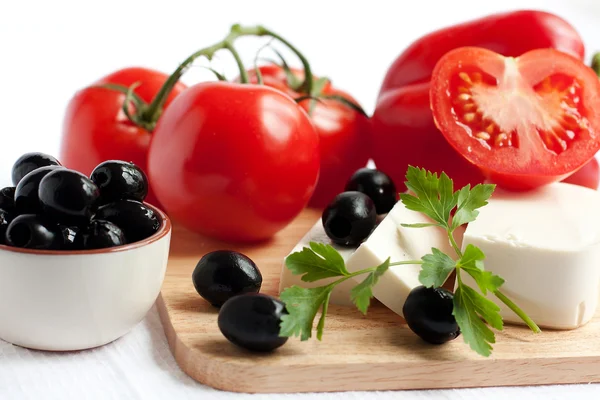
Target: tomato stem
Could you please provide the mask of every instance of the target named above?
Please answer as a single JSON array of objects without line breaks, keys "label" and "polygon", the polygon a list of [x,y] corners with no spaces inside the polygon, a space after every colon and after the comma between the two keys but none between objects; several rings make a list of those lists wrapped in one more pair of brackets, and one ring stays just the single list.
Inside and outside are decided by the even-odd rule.
[{"label": "tomato stem", "polygon": [[279,35],[269,30],[265,29],[266,34],[276,39],[286,46],[297,56],[301,63],[303,67],[304,71],[304,82],[300,86],[300,90],[308,94],[312,94],[313,76],[312,71],[309,63],[305,56],[294,46],[289,42],[285,39]]},{"label": "tomato stem", "polygon": [[596,73],[600,78],[600,53],[596,53],[593,57],[591,67]]},{"label": "tomato stem", "polygon": [[143,126],[151,131],[161,115],[165,103],[168,97],[175,85],[196,59],[203,56],[210,60],[218,50],[228,49],[232,54],[240,70],[240,81],[247,84],[249,81],[248,73],[240,57],[233,44],[239,37],[246,36],[269,36],[279,41],[286,46],[298,57],[302,64],[305,72],[305,76],[304,81],[300,87],[310,93],[312,89],[313,77],[309,62],[301,52],[289,42],[279,35],[259,25],[255,26],[243,26],[236,24],[231,27],[229,34],[222,40],[210,46],[197,51],[184,60],[168,78],[150,104],[142,110],[137,120],[146,121]]},{"label": "tomato stem", "polygon": [[249,79],[247,71],[239,54],[232,43],[230,42],[226,42],[225,44],[225,48],[230,51],[235,61],[238,66],[240,74],[240,82],[243,83],[248,83]]},{"label": "tomato stem", "polygon": [[175,71],[168,78],[143,114],[142,119],[155,123],[159,118],[167,98],[176,84],[183,75],[190,67],[196,59],[203,56],[211,60],[216,52],[229,46],[239,37],[249,35],[263,36],[265,34],[262,26],[244,27],[237,24],[232,26],[228,35],[222,40],[210,46],[197,51],[191,55],[179,65]]}]

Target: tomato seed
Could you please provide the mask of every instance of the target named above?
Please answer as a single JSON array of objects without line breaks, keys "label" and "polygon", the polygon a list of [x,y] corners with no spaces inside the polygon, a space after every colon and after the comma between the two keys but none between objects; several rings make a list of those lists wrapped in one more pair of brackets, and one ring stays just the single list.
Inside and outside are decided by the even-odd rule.
[{"label": "tomato seed", "polygon": [[466,72],[460,72],[458,75],[460,79],[461,79],[468,84],[472,84],[471,78],[469,76]]},{"label": "tomato seed", "polygon": [[465,121],[469,123],[474,121],[476,116],[476,114],[471,112],[469,113],[465,113],[463,117]]}]

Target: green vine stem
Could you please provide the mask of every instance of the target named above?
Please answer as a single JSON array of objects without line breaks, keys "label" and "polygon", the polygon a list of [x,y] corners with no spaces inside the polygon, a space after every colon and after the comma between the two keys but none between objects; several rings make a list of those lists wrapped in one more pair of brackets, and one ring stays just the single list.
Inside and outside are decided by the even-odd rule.
[{"label": "green vine stem", "polygon": [[596,73],[600,78],[600,53],[596,53],[593,57],[591,67]]},{"label": "green vine stem", "polygon": [[305,72],[304,82],[301,87],[309,91],[312,90],[313,77],[309,62],[303,54],[294,46],[284,38],[262,26],[243,26],[236,24],[231,27],[229,34],[222,40],[208,47],[202,49],[192,54],[178,66],[176,70],[171,74],[152,101],[148,106],[143,108],[139,116],[141,120],[146,121],[145,126],[152,129],[159,118],[167,98],[176,84],[197,58],[201,57],[205,57],[210,61],[216,52],[223,49],[229,50],[232,54],[240,70],[240,79],[242,83],[248,82],[248,74],[239,55],[235,49],[233,44],[239,38],[243,36],[268,36],[277,40],[286,46],[299,58]]},{"label": "green vine stem", "polygon": [[247,71],[239,54],[232,43],[226,43],[225,48],[229,50],[233,57],[238,67],[240,74],[240,82],[244,84],[249,82],[249,79]]}]

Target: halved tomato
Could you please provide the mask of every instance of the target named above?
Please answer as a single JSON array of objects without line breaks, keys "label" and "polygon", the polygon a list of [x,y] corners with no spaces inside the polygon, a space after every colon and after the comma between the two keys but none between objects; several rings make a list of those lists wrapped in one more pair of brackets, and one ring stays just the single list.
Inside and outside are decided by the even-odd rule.
[{"label": "halved tomato", "polygon": [[437,64],[432,75],[430,101],[436,124],[450,144],[465,158],[480,168],[486,177],[504,188],[516,190],[525,190],[564,179],[586,164],[600,148],[600,82],[592,70],[576,58],[553,49],[539,49],[528,52],[517,58],[506,57],[482,48],[466,47],[448,52]]}]

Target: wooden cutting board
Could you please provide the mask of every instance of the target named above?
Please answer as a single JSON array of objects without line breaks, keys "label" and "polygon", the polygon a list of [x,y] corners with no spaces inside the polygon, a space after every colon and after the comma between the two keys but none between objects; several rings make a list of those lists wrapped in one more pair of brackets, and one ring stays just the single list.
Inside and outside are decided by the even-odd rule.
[{"label": "wooden cutting board", "polygon": [[263,275],[263,293],[277,295],[283,259],[320,216],[316,210],[307,210],[273,240],[259,245],[243,246],[209,240],[176,226],[173,234],[171,255],[163,288],[157,304],[170,347],[181,369],[201,383],[227,391],[258,393],[455,388],[600,382],[600,312],[584,327],[571,331],[546,331],[536,335],[522,327],[508,326],[498,336],[491,358],[483,358],[469,349],[460,338],[443,346],[433,346],[424,343],[410,331],[401,318],[377,302],[365,317],[354,309],[330,305],[323,340],[302,342],[297,338],[290,338],[287,344],[270,354],[256,354],[236,347],[223,337],[217,326],[217,311],[195,292],[191,278],[192,272],[202,255],[215,249],[233,249],[245,253],[255,261]]}]

